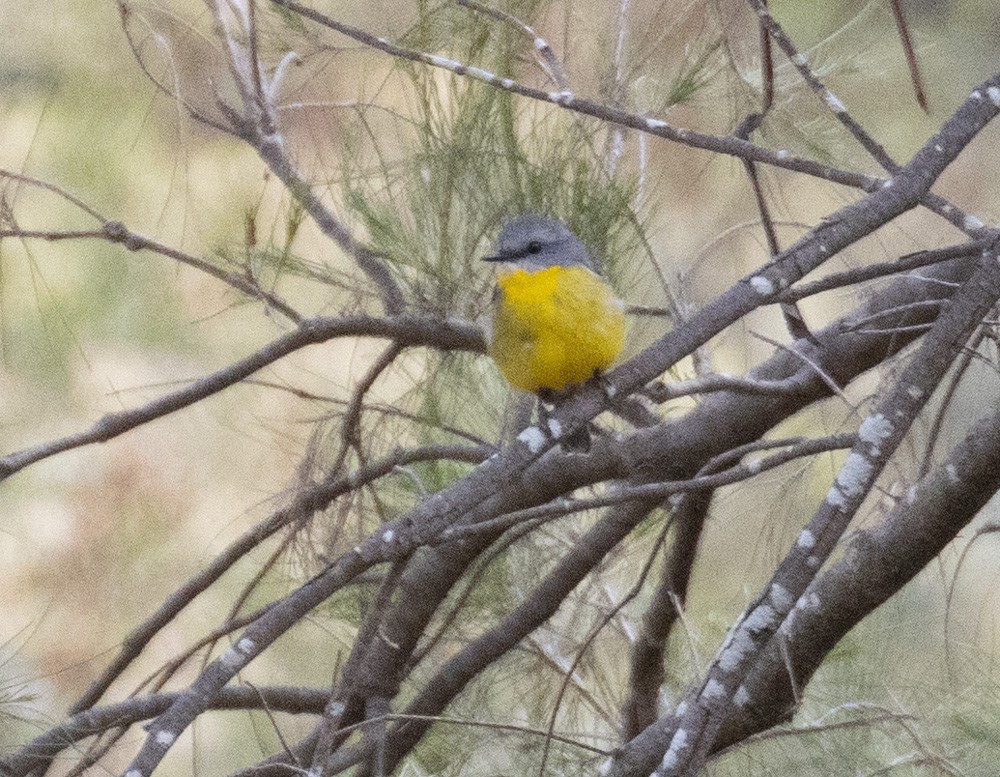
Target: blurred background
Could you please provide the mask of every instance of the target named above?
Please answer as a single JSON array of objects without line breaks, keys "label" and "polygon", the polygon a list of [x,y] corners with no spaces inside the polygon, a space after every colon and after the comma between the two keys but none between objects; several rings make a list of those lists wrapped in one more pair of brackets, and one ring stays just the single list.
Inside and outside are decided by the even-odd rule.
[{"label": "blurred background", "polygon": [[[12,748],[55,722],[113,655],[124,636],[225,545],[270,512],[294,486],[319,421],[369,367],[382,345],[362,340],[335,342],[297,352],[237,387],[101,445],[69,451],[31,466],[0,485],[0,748]],[[188,117],[185,102],[216,118],[215,94],[232,98],[208,13],[198,1],[118,5],[107,0],[60,0],[28,5],[0,1],[0,167],[49,182],[74,194],[105,217],[223,267],[248,267],[307,315],[376,308],[344,257],[300,214],[248,145]],[[148,252],[133,253],[100,241],[5,240],[0,243],[0,453],[6,454],[88,428],[106,412],[135,407],[251,353],[289,328],[288,323],[203,273]],[[399,69],[389,58],[289,21],[260,4],[265,60],[274,66],[288,49],[303,55],[287,77],[282,121],[301,168],[358,234],[396,252],[407,294],[426,309],[477,319],[492,281],[474,260],[486,251],[504,214],[484,211],[495,185],[469,175],[454,186],[484,193],[464,222],[445,228],[437,218],[433,180],[450,144],[408,129],[413,123],[461,113],[452,75]],[[543,171],[571,178],[564,142],[591,150],[580,191],[621,204],[588,243],[601,243],[607,271],[629,303],[695,309],[768,258],[749,186],[740,162],[626,132],[620,139],[591,122],[511,103],[535,114],[532,157]],[[809,688],[804,721],[860,699],[917,716],[920,745],[970,774],[987,774],[1000,752],[996,535],[975,536],[976,525],[933,567],[846,638]],[[620,3],[511,3],[511,11],[529,14],[565,65],[575,92],[599,97],[615,90],[623,106],[687,127],[725,135],[751,109],[760,80],[752,16],[736,1],[673,3],[632,1],[620,26]],[[929,115],[918,108],[888,3],[783,1],[770,7],[825,82],[897,160],[905,161],[998,63],[1000,12],[994,0],[903,0],[929,97]],[[710,658],[720,635],[780,559],[826,489],[840,459],[831,455],[719,493],[689,603],[692,665]],[[442,417],[496,435],[504,386],[482,356],[430,363],[418,353],[372,389],[377,402],[437,403]],[[778,103],[757,141],[863,172],[878,172],[776,53]],[[993,125],[945,173],[935,190],[991,224],[1000,215],[1000,135]],[[422,50],[465,55],[470,49],[449,48],[449,30],[416,24],[427,3],[358,2],[319,3],[334,17]],[[762,172],[784,246],[858,193],[802,176]],[[865,766],[850,733],[816,742],[780,743],[764,756],[735,756],[721,766],[746,775],[791,768],[827,775]],[[201,597],[151,645],[149,656],[116,687],[126,689],[215,624],[255,569],[247,565]],[[958,232],[927,212],[914,212],[835,258],[832,271],[961,241]],[[6,179],[2,227],[41,230],[95,228],[87,216],[52,193]],[[273,750],[274,734],[256,717],[231,715],[217,731],[200,721],[193,746],[170,757],[177,774],[199,763],[199,747],[231,748],[240,764]],[[774,349],[754,333],[787,340],[776,308],[755,313],[712,343],[711,367],[739,375]],[[299,632],[293,652],[263,657],[253,671],[323,686],[331,681],[303,658],[330,640],[349,646],[327,615]],[[973,368],[950,407],[941,453],[998,397],[995,363]],[[857,423],[850,407],[832,400],[787,424],[778,434],[828,433]],[[882,479],[887,499],[903,491],[923,453],[927,424],[913,432],[897,468]],[[857,303],[855,289],[810,298],[802,307],[810,327],[819,328]],[[895,757],[903,734],[866,730],[864,758]],[[632,355],[667,329],[662,319],[635,321],[628,349]],[[850,387],[848,397],[863,408],[881,383],[876,373]],[[463,376],[445,397],[430,371]],[[624,548],[615,563],[635,563],[644,549]],[[536,67],[523,62],[524,80],[543,85]],[[280,574],[255,596],[283,591]],[[302,573],[292,559],[282,569],[287,581]],[[548,203],[573,212],[550,188]],[[603,165],[616,167],[610,179],[593,173]]]}]

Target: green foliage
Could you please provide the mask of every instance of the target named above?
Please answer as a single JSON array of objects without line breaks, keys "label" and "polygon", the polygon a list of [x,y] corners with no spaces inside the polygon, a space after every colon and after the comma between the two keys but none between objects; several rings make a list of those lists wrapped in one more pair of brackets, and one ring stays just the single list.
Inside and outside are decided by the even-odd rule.
[{"label": "green foliage", "polygon": [[702,45],[700,51],[690,58],[683,60],[670,87],[666,102],[666,107],[683,104],[688,102],[710,85],[717,74],[713,65],[714,61],[722,46],[722,40],[718,39]]},{"label": "green foliage", "polygon": [[995,702],[986,706],[978,706],[974,708],[957,710],[950,721],[955,730],[978,748],[987,748],[995,754],[1000,754],[1000,710]]},{"label": "green foliage", "polygon": [[[636,226],[631,210],[636,185],[628,175],[608,176],[599,150],[601,139],[592,125],[550,105],[528,105],[507,93],[469,79],[458,79],[426,66],[405,63],[398,66],[406,90],[412,95],[411,112],[396,122],[405,147],[396,160],[374,142],[365,122],[350,140],[348,160],[371,160],[372,166],[355,161],[344,177],[344,200],[350,212],[361,222],[373,246],[385,254],[400,276],[408,298],[421,307],[447,315],[480,316],[489,299],[490,273],[477,263],[504,219],[525,211],[556,215],[568,222],[606,266],[613,280],[614,257],[628,253],[623,244]],[[518,61],[530,50],[531,40],[501,24],[485,24],[481,17],[460,9],[438,10],[419,23],[403,41],[421,50],[434,51],[446,46],[461,61],[482,63],[499,75],[515,74]]]}]

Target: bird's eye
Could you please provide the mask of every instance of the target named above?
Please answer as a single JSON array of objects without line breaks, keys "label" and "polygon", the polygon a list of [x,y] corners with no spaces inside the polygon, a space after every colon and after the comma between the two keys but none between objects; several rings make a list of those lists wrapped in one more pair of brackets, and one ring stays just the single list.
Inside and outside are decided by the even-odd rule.
[{"label": "bird's eye", "polygon": [[542,244],[538,241],[532,241],[527,244],[526,249],[529,254],[537,254],[541,252],[542,248]]}]

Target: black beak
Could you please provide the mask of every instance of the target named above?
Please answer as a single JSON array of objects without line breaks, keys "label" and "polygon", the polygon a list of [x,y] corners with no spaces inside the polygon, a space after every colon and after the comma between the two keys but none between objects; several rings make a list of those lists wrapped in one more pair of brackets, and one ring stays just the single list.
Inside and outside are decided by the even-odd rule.
[{"label": "black beak", "polygon": [[482,257],[482,261],[489,262],[497,262],[510,261],[516,257],[506,254],[500,253],[494,255],[486,256]]}]

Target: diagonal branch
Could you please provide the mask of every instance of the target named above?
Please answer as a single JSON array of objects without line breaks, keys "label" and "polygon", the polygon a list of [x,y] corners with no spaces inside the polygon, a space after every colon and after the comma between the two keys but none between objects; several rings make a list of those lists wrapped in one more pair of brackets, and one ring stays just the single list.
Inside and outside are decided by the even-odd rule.
[{"label": "diagonal branch", "polygon": [[860,440],[848,456],[826,498],[762,592],[735,625],[703,681],[689,693],[683,705],[666,722],[655,726],[671,733],[657,775],[695,775],[708,757],[734,698],[764,647],[799,601],[818,570],[827,559],[879,475],[966,340],[1000,296],[1000,264],[995,247],[983,252],[977,271],[956,296],[949,308],[944,311],[890,392],[879,403],[876,410],[861,424]]},{"label": "diagonal branch", "polygon": [[552,82],[561,89],[568,88],[568,82],[564,68],[548,42],[532,27],[520,19],[506,12],[480,3],[473,0],[454,0],[457,4],[488,16],[496,20],[516,27],[531,39],[533,49],[540,67]]},{"label": "diagonal branch", "polygon": [[424,345],[445,350],[465,350],[484,352],[485,345],[481,332],[471,324],[442,321],[435,318],[410,314],[381,318],[360,314],[335,317],[320,317],[302,320],[295,330],[278,338],[254,353],[216,372],[199,379],[190,385],[138,408],[107,414],[88,430],[0,457],[0,482],[29,465],[62,452],[94,443],[105,442],[146,423],[173,413],[236,384],[261,369],[302,348],[340,337],[375,337],[392,339],[401,346]]},{"label": "diagonal branch", "polygon": [[[16,777],[47,769],[55,758],[78,742],[115,727],[128,726],[152,718],[161,713],[177,700],[178,693],[161,693],[127,700],[99,708],[73,714],[61,724],[45,732],[18,750],[0,758],[0,775]],[[214,710],[234,710],[267,709],[295,714],[320,715],[329,693],[324,689],[290,687],[238,687],[223,689],[209,707]]]},{"label": "diagonal branch", "polygon": [[771,14],[764,0],[748,0],[760,18],[761,23],[801,75],[809,87],[824,103],[850,133],[886,171],[895,174],[899,169],[899,165],[892,159],[881,145],[850,115],[842,101],[816,77],[809,65],[806,56],[797,50],[794,44]]},{"label": "diagonal branch", "polygon": [[807,682],[829,651],[855,625],[893,595],[938,556],[1000,489],[1000,414],[995,413],[979,421],[942,464],[916,482],[878,524],[858,531],[851,539],[840,558],[810,586],[798,607],[756,662],[744,686],[749,702],[746,706],[732,709],[715,747],[723,747],[785,717],[793,701],[788,667],[799,686]]},{"label": "diagonal branch", "polygon": [[7,237],[53,241],[77,239],[99,239],[121,244],[127,249],[134,252],[148,250],[162,255],[201,271],[221,281],[252,298],[260,300],[295,323],[301,322],[301,315],[276,295],[263,289],[253,280],[241,274],[230,272],[172,246],[160,242],[129,229],[122,222],[107,219],[80,199],[59,186],[9,170],[0,169],[0,178],[20,181],[55,193],[101,223],[101,228],[92,230],[26,230],[18,228],[0,230],[0,239]]},{"label": "diagonal branch", "polygon": [[358,242],[348,230],[323,203],[290,158],[279,125],[277,107],[278,93],[288,56],[269,81],[264,73],[256,43],[255,0],[242,4],[227,4],[237,16],[244,31],[239,40],[233,31],[221,0],[214,0],[211,4],[219,35],[226,44],[230,73],[240,95],[242,112],[219,100],[219,106],[233,124],[234,132],[253,147],[269,168],[310,215],[323,233],[348,254],[380,292],[385,310],[390,315],[402,313],[405,303],[403,294],[380,254]]},{"label": "diagonal branch", "polygon": [[[996,413],[980,421],[941,465],[920,479],[880,522],[853,535],[841,558],[811,584],[791,615],[757,659],[741,688],[745,703],[731,706],[713,749],[718,752],[787,719],[794,709],[795,692],[804,685],[837,642],[855,625],[898,591],[946,547],[1000,488],[1000,417]],[[615,773],[623,775],[645,775],[655,768],[662,755],[666,735],[656,726],[650,726],[623,749]]]},{"label": "diagonal branch", "polygon": [[783,301],[795,301],[831,290],[935,264],[957,258],[972,257],[978,254],[985,246],[984,241],[974,241],[950,247],[920,251],[903,256],[893,262],[867,264],[856,268],[827,276],[818,280],[791,288],[778,296]]},{"label": "diagonal branch", "polygon": [[393,57],[438,68],[485,83],[492,87],[535,100],[555,105],[577,113],[693,147],[804,173],[827,180],[868,191],[874,191],[882,182],[877,178],[842,170],[791,155],[786,150],[774,151],[733,136],[719,136],[684,128],[677,128],[660,119],[646,117],[581,97],[566,89],[550,92],[534,88],[475,66],[462,63],[449,58],[405,48],[340,21],[293,0],[270,0],[273,4],[286,9],[357,41],[370,48],[381,51]]},{"label": "diagonal branch", "polygon": [[69,711],[74,714],[92,707],[156,635],[199,595],[210,587],[242,558],[282,528],[326,508],[333,500],[357,488],[393,473],[398,467],[419,462],[446,459],[476,463],[489,455],[488,451],[467,446],[429,446],[410,450],[400,450],[355,472],[342,476],[335,470],[321,482],[298,491],[289,504],[246,532],[215,557],[212,563],[177,589],[151,616],[124,639],[120,653]]}]

